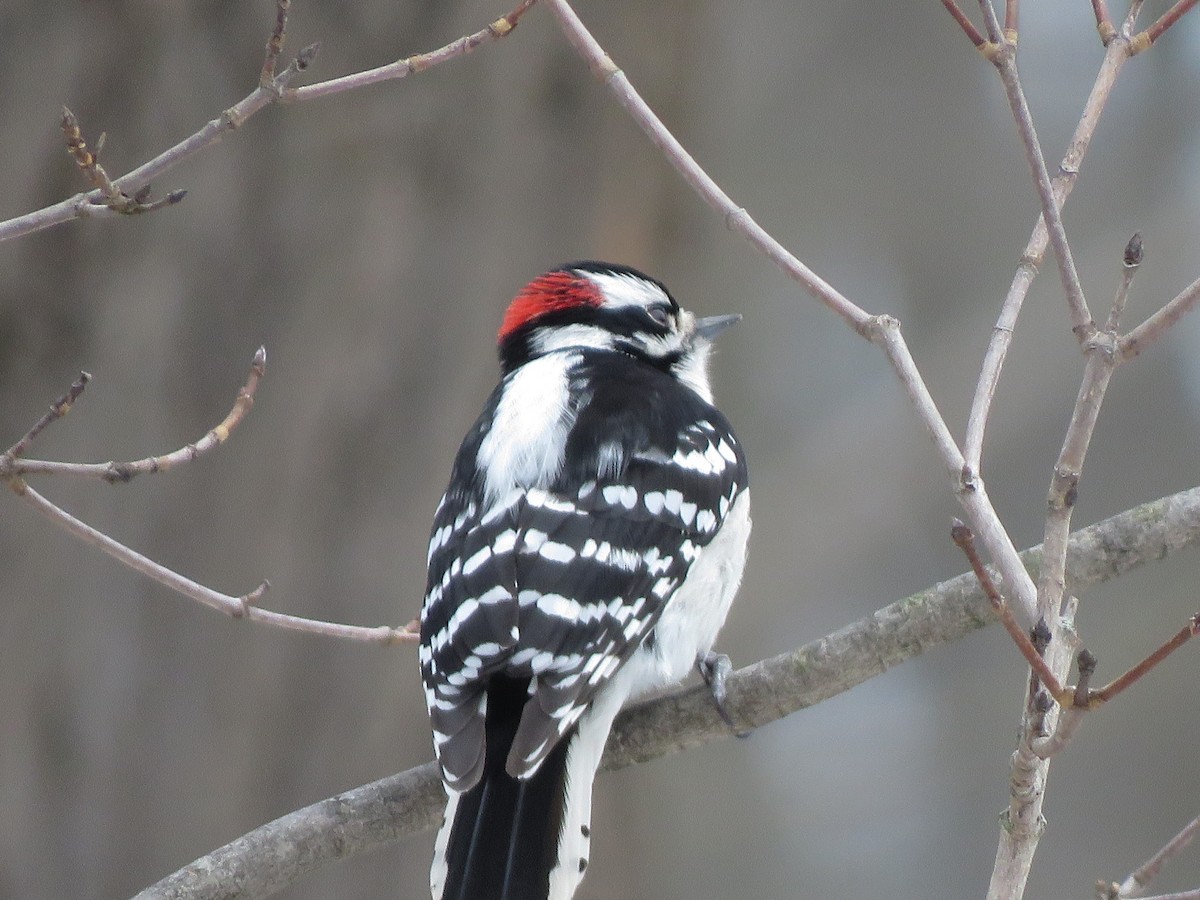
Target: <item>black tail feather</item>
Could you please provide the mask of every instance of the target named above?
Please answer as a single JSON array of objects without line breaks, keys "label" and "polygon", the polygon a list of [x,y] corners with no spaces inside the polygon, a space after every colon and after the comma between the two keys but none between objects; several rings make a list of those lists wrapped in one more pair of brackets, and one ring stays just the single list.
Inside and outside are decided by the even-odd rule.
[{"label": "black tail feather", "polygon": [[528,693],[528,681],[495,676],[489,681],[486,721],[486,755],[481,782],[459,798],[447,849],[448,874],[441,900],[547,900],[550,872],[556,863],[564,812],[565,770],[567,751],[572,734],[565,735],[532,777],[521,781],[506,774],[505,764]]}]

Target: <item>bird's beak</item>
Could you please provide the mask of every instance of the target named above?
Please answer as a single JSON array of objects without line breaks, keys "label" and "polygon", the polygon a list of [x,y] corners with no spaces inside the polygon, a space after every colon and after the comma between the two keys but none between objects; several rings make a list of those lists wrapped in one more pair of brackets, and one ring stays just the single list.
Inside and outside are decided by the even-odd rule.
[{"label": "bird's beak", "polygon": [[706,317],[695,320],[694,331],[698,336],[710,341],[727,328],[739,322],[743,317],[739,314],[731,314]]}]

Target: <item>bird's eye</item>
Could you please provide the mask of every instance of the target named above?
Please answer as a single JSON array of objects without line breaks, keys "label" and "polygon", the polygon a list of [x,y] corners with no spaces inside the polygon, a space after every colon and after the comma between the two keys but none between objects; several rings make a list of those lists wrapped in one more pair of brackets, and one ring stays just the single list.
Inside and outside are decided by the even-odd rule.
[{"label": "bird's eye", "polygon": [[664,307],[654,307],[647,310],[648,314],[653,321],[660,326],[667,327],[671,321],[671,315],[669,310]]}]

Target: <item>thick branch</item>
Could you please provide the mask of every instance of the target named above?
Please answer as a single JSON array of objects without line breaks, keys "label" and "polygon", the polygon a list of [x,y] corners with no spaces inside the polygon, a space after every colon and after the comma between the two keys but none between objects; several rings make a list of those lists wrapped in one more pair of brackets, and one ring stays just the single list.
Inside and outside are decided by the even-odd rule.
[{"label": "thick branch", "polygon": [[[429,763],[306,807],[259,828],[187,866],[139,894],[134,900],[193,900],[266,897],[303,877],[327,861],[354,856],[435,826],[444,800],[435,765]],[[955,640],[996,620],[974,574],[966,573],[876,611],[873,615],[798,649],[749,666],[730,675],[728,705],[740,727],[758,727],[843,692],[928,649]],[[1068,582],[1077,591],[1118,576],[1138,566],[1200,542],[1200,492],[1198,488],[1155,501],[1086,528],[1071,537]],[[708,689],[700,685],[636,705],[618,717],[603,764],[609,770],[639,763],[728,736],[730,732],[713,705]],[[1041,560],[1041,547],[1023,552],[1022,562],[1036,572]]]}]

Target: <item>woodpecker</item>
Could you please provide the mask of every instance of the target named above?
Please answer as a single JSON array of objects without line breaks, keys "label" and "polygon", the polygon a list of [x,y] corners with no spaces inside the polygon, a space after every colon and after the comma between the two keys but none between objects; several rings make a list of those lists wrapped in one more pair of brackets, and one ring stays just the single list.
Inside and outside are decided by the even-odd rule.
[{"label": "woodpecker", "polygon": [[662,283],[626,266],[583,260],[534,278],[510,303],[497,336],[502,378],[457,452],[448,486],[437,508],[428,550],[428,581],[421,619],[419,659],[434,743],[448,799],[429,879],[434,900],[570,900],[588,865],[592,784],[614,717],[628,698],[675,683],[697,666],[720,703],[728,661],[711,650],[742,577],[750,526],[746,459],[727,419],[714,406],[707,368],[712,338],[741,316],[696,317],[681,308]]}]

